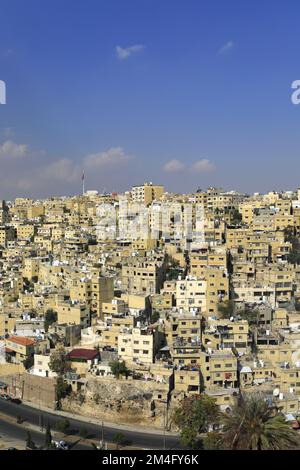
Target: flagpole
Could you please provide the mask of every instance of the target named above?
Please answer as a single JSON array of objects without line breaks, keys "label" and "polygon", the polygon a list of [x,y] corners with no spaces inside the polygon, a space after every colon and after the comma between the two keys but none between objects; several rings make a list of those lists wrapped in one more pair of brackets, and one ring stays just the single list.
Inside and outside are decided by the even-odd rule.
[{"label": "flagpole", "polygon": [[85,175],[83,170],[82,177],[82,195],[84,195],[85,191]]}]

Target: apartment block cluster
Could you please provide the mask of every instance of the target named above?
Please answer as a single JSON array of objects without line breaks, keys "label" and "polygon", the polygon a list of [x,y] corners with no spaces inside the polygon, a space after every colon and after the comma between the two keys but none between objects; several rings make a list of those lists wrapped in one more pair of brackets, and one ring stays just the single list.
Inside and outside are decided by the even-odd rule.
[{"label": "apartment block cluster", "polygon": [[[211,187],[188,194],[167,193],[163,186],[146,183],[122,194],[99,194],[96,190],[72,197],[55,197],[39,200],[18,198],[13,201],[2,201],[0,209],[0,368],[9,365],[18,365],[24,374],[56,379],[56,373],[49,367],[51,355],[62,344],[75,373],[64,376],[76,392],[84,393],[89,381],[118,380],[121,386],[128,381],[151,384],[151,389],[157,390],[154,400],[172,406],[186,396],[205,393],[215,398],[222,410],[231,407],[241,392],[250,393],[262,391],[289,417],[295,419],[300,413],[300,190],[250,195]],[[123,362],[128,371],[127,378],[113,379],[112,362]]]}]

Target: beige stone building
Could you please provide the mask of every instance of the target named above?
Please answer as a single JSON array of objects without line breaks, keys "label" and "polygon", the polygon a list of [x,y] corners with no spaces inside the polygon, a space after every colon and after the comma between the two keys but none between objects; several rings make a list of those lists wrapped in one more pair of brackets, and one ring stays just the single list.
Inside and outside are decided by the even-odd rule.
[{"label": "beige stone building", "polygon": [[146,205],[150,204],[152,201],[160,199],[164,192],[164,187],[161,185],[154,185],[154,184],[150,182],[148,183],[144,183],[144,185],[138,186],[133,186],[131,190],[131,195],[132,201],[140,203],[144,203]]},{"label": "beige stone building", "polygon": [[136,363],[147,364],[153,364],[157,345],[158,335],[157,330],[150,330],[146,328],[137,328],[127,329],[120,331],[118,338],[118,355],[128,365]]}]

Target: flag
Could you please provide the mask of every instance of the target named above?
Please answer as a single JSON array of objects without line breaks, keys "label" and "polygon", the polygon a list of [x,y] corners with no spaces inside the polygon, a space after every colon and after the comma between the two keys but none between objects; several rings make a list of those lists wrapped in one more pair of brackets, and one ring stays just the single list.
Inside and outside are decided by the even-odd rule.
[{"label": "flag", "polygon": [[85,178],[84,171],[82,173],[82,180],[83,182]]}]

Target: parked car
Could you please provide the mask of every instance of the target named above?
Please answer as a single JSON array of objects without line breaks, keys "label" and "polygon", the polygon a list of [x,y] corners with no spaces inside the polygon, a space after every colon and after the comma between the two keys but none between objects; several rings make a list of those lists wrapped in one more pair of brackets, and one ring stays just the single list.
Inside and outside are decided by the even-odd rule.
[{"label": "parked car", "polygon": [[11,402],[16,404],[20,404],[23,402],[18,398],[13,398],[12,397]]},{"label": "parked car", "polygon": [[9,395],[5,394],[1,395],[0,396],[1,398],[7,401],[11,399],[11,397]]},{"label": "parked car", "polygon": [[63,440],[59,440],[61,441],[53,441],[53,442],[55,445],[57,449],[62,450],[69,450],[69,445]]}]

